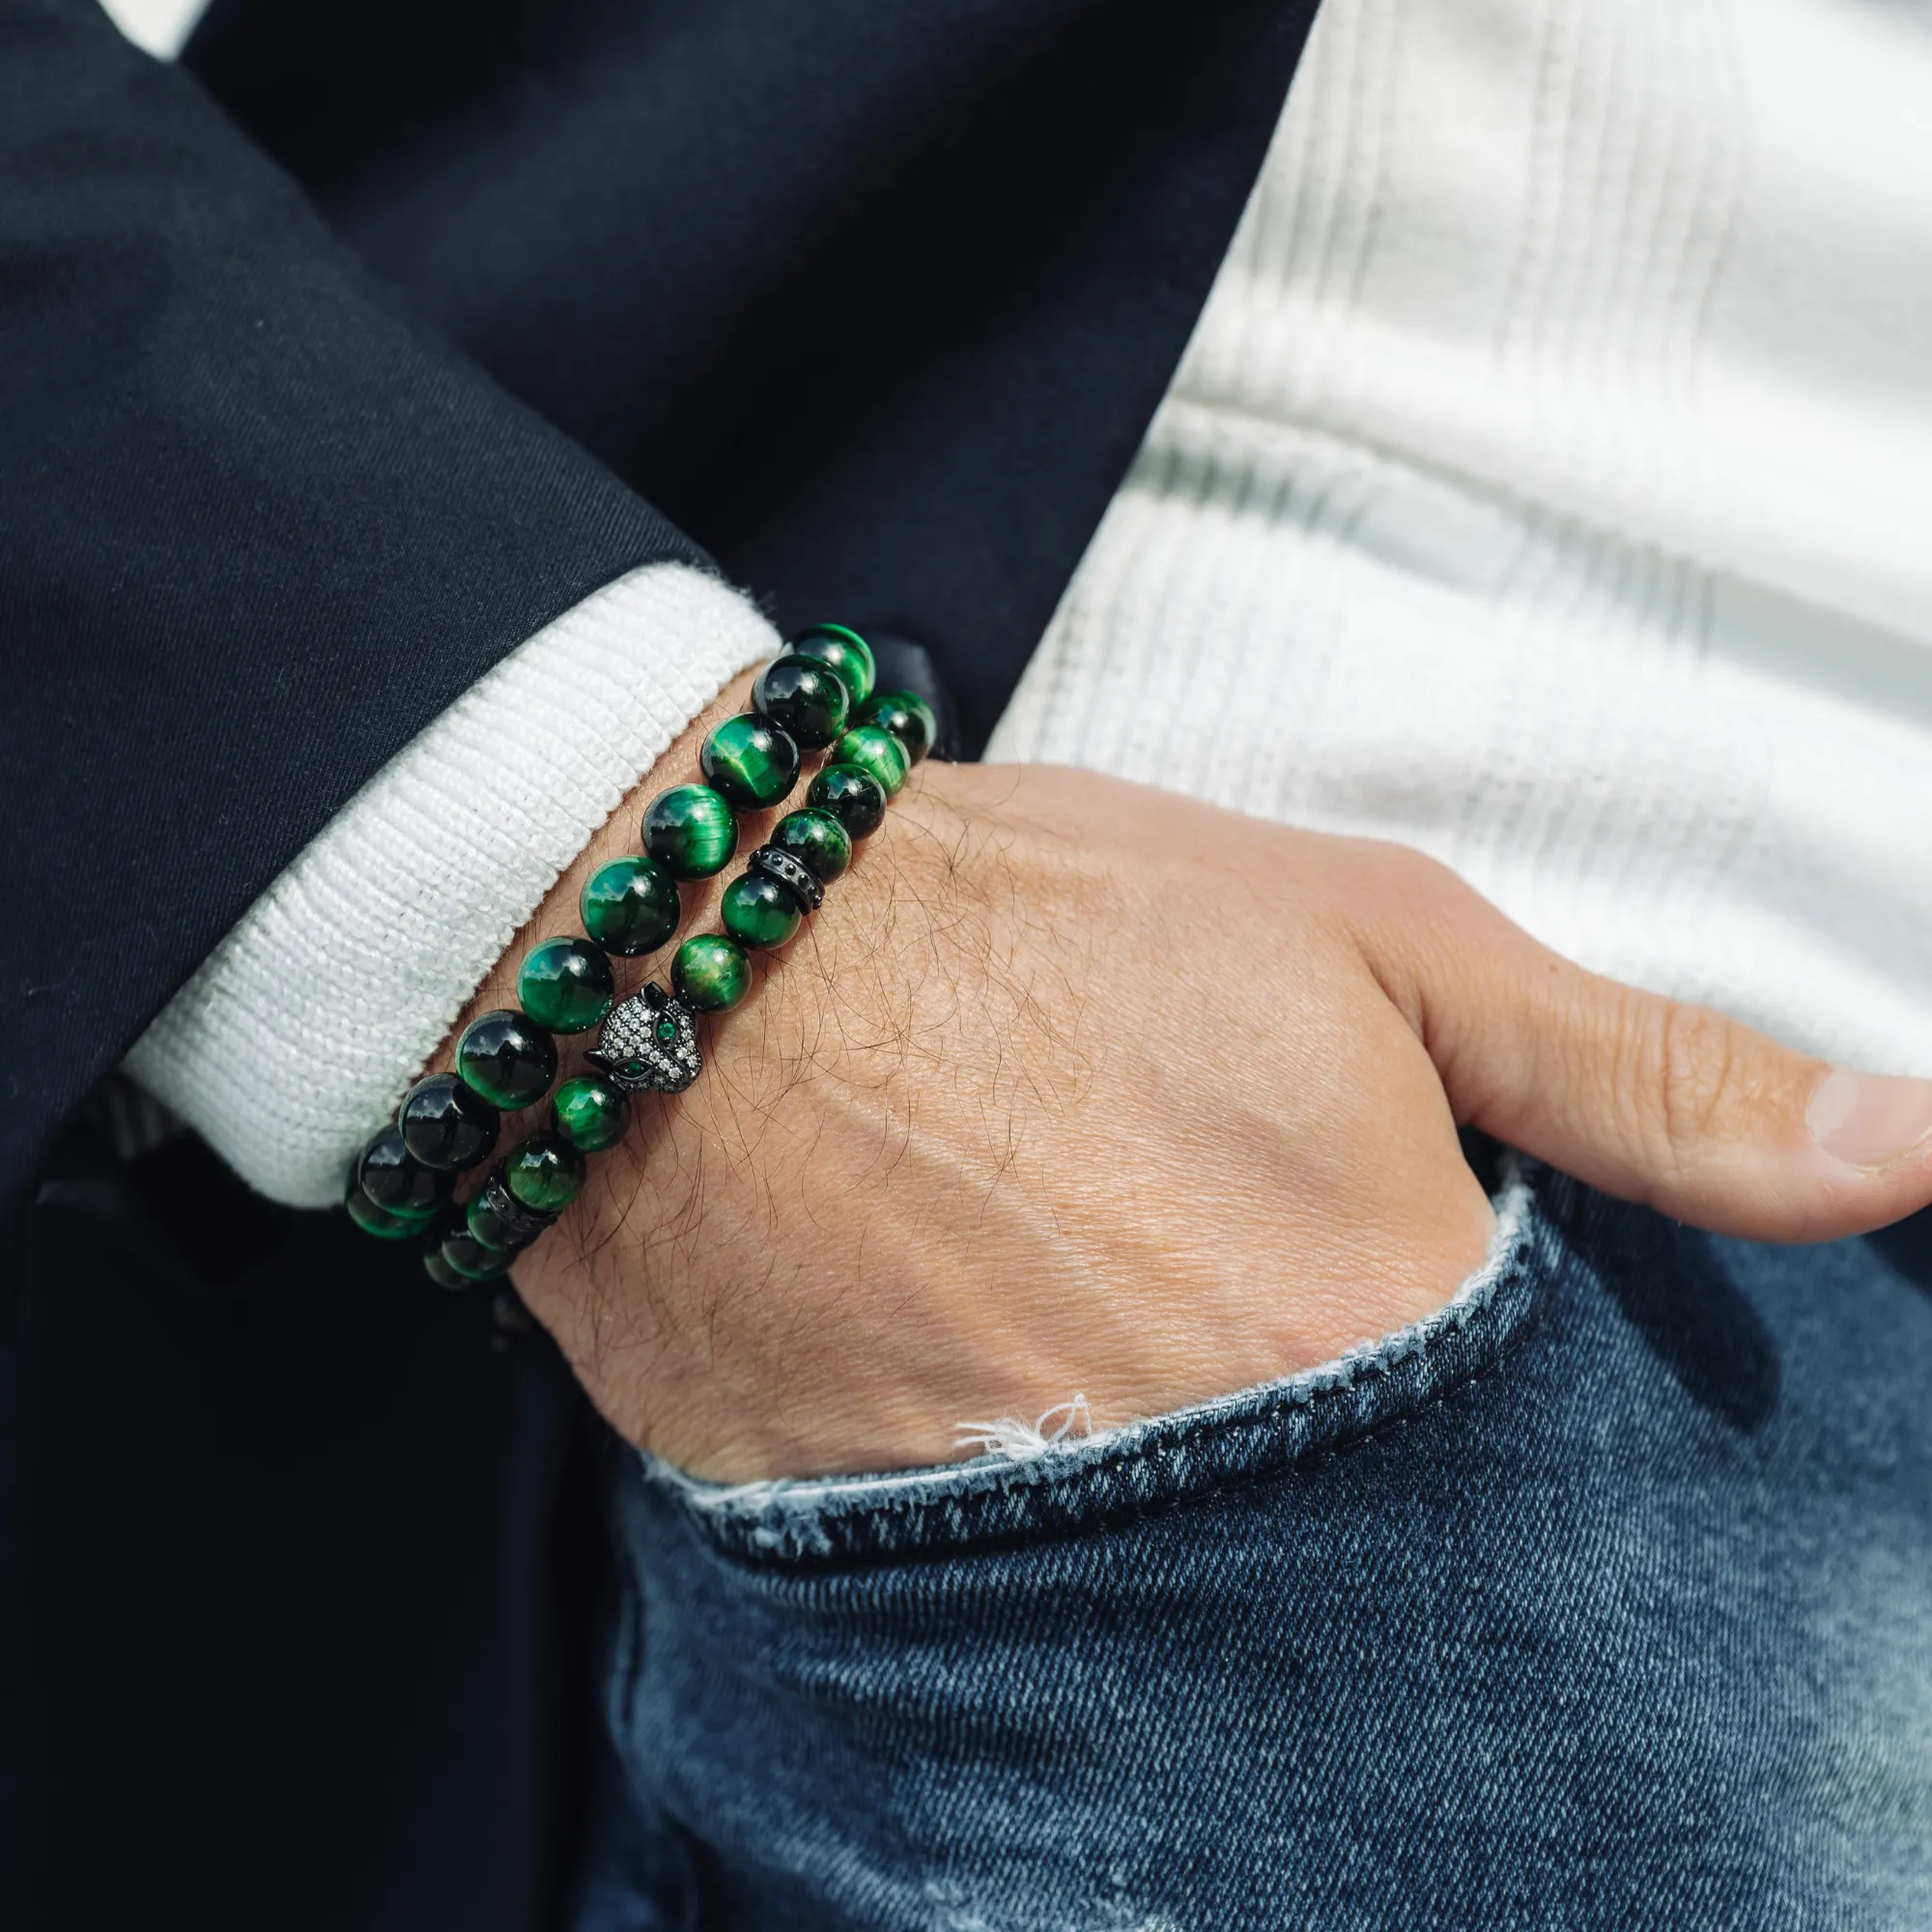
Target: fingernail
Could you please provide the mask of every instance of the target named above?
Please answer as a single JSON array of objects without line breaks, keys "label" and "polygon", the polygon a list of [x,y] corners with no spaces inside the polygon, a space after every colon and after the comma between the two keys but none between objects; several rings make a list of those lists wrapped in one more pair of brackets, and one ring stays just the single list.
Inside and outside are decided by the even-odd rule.
[{"label": "fingernail", "polygon": [[1806,1108],[1806,1122],[1815,1144],[1831,1156],[1855,1168],[1879,1169],[1905,1155],[1932,1133],[1932,1081],[1869,1074],[1836,1067],[1822,1078]]}]

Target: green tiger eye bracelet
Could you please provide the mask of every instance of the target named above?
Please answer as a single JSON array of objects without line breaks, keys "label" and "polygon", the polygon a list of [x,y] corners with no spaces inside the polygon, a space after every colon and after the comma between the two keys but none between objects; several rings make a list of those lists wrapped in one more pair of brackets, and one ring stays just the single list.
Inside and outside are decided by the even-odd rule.
[{"label": "green tiger eye bracelet", "polygon": [[[452,1070],[416,1081],[400,1117],[370,1140],[350,1179],[344,1204],[353,1221],[379,1240],[419,1242],[429,1277],[450,1291],[499,1279],[580,1193],[586,1159],[622,1139],[634,1094],[683,1092],[703,1067],[696,1020],[736,1008],[752,989],[751,953],[785,946],[852,864],[855,844],[873,834],[913,768],[931,752],[938,728],[932,707],[912,692],[877,690],[877,664],[866,639],[846,627],[825,623],[797,634],[753,684],[752,708],[710,730],[698,752],[703,782],[682,782],[654,797],[642,816],[641,851],[599,866],[579,895],[583,934],[545,938],[524,957],[517,979],[519,1008],[483,1013],[463,1031]],[[721,931],[688,936],[669,962],[670,991],[650,980],[621,999],[611,959],[643,957],[672,941],[683,910],[678,885],[716,877],[738,850],[738,813],[769,810],[794,792],[806,754],[826,753],[802,805],[781,817],[720,898]],[[463,1206],[449,1205],[458,1174],[490,1158],[501,1121],[550,1095],[548,1122],[500,1157]],[[582,1067],[559,1081],[558,1038],[595,1031]]]}]

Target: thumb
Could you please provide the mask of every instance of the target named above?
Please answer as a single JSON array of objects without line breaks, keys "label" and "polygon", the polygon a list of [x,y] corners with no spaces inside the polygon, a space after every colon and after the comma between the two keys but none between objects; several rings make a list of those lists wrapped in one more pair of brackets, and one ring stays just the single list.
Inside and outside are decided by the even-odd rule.
[{"label": "thumb", "polygon": [[1832,1238],[1879,1227],[1932,1203],[1932,1082],[1861,1073],[1793,1052],[1717,1010],[1642,992],[1579,968],[1533,940],[1448,872],[1425,862],[1404,894],[1406,917],[1382,928],[1394,937],[1370,962],[1425,1042],[1457,1117],[1605,1191],[1712,1231],[1757,1238],[1803,1241]]}]

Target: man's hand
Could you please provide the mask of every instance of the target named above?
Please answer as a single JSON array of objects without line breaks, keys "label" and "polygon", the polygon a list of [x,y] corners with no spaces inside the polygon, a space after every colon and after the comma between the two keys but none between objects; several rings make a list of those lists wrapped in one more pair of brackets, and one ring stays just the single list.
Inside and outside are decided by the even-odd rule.
[{"label": "man's hand", "polygon": [[[764,963],[746,1005],[708,1026],[706,1073],[682,1096],[639,1098],[624,1144],[595,1160],[580,1202],[515,1267],[516,1284],[619,1432],[696,1472],[727,1480],[944,1462],[963,1419],[1041,1413],[1082,1391],[1101,1427],[1317,1364],[1439,1307],[1484,1258],[1493,1218],[1455,1137],[1468,1121],[1599,1185],[1710,1228],[1771,1238],[1816,1239],[1882,1224],[1932,1200],[1932,1085],[1840,1075],[1711,1012],[1638,994],[1562,962],[1435,865],[1401,848],[1296,832],[1073,770],[925,765],[795,943]],[[513,948],[572,927],[581,873],[637,837],[630,805]],[[680,747],[636,802],[686,773]],[[709,916],[716,886],[689,901],[685,933]]]}]

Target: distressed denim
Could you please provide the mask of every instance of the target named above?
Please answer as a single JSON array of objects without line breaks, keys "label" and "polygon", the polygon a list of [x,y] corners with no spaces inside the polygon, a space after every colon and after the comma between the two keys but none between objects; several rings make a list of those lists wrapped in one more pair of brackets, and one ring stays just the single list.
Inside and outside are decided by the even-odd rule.
[{"label": "distressed denim", "polygon": [[696,1925],[1050,1932],[1217,1928],[1932,1927],[1932,1223],[1808,1250],[1712,1238],[1529,1168],[1499,1195],[1502,1228],[1489,1265],[1442,1314],[1333,1367],[1045,1453],[903,1475],[717,1489],[627,1458],[615,1505],[627,1586],[609,1665],[608,1722],[614,1750],[577,1932]]}]

